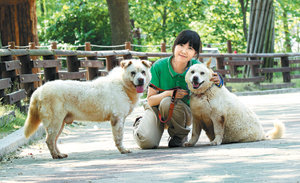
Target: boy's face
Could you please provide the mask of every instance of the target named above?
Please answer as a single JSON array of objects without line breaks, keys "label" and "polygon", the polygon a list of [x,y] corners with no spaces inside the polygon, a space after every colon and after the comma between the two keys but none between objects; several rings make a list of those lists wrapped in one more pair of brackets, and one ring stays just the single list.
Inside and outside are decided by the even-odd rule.
[{"label": "boy's face", "polygon": [[174,55],[176,59],[176,60],[181,61],[183,61],[187,62],[191,60],[195,55],[196,57],[196,52],[193,47],[189,45],[189,42],[185,43],[187,44],[180,44],[176,45],[174,51]]}]

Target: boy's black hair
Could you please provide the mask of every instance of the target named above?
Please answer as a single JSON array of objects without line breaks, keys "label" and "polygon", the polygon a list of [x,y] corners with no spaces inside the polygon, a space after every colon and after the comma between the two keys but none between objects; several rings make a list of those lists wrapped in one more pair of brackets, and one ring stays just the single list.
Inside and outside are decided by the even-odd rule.
[{"label": "boy's black hair", "polygon": [[190,30],[183,30],[183,31],[179,33],[175,40],[172,49],[173,54],[174,52],[175,46],[179,44],[187,44],[185,43],[189,42],[189,46],[191,46],[196,52],[196,58],[198,58],[201,44],[201,40],[199,34],[197,32]]}]

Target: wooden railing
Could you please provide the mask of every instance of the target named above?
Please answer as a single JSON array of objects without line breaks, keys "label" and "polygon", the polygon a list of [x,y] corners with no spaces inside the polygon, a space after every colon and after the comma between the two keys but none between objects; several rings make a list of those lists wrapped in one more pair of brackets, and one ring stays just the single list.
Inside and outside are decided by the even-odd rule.
[{"label": "wooden railing", "polygon": [[[76,51],[52,49],[51,50],[35,49],[0,49],[0,62],[1,66],[0,85],[0,94],[1,102],[7,104],[15,104],[21,107],[21,100],[28,99],[36,88],[45,82],[58,79],[91,80],[99,76],[106,75],[108,71],[117,66],[122,59],[138,58],[143,59],[147,59],[165,57],[171,56],[172,53],[160,52],[139,52],[127,50],[99,51]],[[235,82],[250,82],[259,83],[264,81],[264,73],[283,72],[283,83],[280,87],[288,87],[292,86],[291,79],[299,79],[300,75],[292,74],[292,71],[299,71],[300,67],[298,67],[300,60],[294,58],[300,58],[300,53],[255,54],[217,54],[201,53],[199,58],[205,58],[212,57],[216,59],[216,71],[222,74],[226,83]],[[265,57],[280,58],[281,62],[281,67],[275,68],[262,68],[261,66]],[[236,72],[236,67],[244,67],[246,66],[251,67],[251,77],[242,76]],[[85,50],[90,50],[87,45]],[[66,67],[63,66],[65,63]],[[250,58],[253,60],[248,60]]]}]

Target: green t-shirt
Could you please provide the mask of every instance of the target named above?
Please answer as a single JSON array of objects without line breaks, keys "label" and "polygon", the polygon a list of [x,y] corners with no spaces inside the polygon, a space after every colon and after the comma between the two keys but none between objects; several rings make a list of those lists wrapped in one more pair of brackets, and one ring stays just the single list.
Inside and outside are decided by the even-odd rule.
[{"label": "green t-shirt", "polygon": [[[188,70],[188,68],[194,64],[198,64],[201,63],[200,61],[193,59],[189,61],[186,69],[183,74],[176,73],[173,69],[171,64],[171,60],[172,56],[160,59],[153,64],[151,68],[151,72],[152,76],[151,83],[159,88],[166,90],[171,89],[177,87],[179,87],[185,90],[189,91],[187,85],[185,81],[185,77],[186,73]],[[185,96],[182,100],[188,105],[189,105],[189,97]]]}]

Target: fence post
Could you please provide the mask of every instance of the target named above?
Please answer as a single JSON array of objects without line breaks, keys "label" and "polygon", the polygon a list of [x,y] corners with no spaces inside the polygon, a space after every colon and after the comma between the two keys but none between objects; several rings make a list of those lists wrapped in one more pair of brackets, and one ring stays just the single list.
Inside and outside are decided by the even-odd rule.
[{"label": "fence post", "polygon": [[[54,49],[52,50],[57,49],[57,42],[52,42],[51,45],[51,49]],[[56,61],[58,57],[55,55],[54,54],[54,58]],[[60,71],[59,70],[58,66],[57,68],[56,66],[56,72]]]},{"label": "fence post", "polygon": [[[287,56],[283,56],[285,57],[281,57],[281,66],[284,67],[289,67],[289,60]],[[291,82],[291,79],[290,72],[282,72],[283,78],[283,82]]]},{"label": "fence post", "polygon": [[[203,53],[203,46],[201,41],[200,39],[200,43],[199,54]],[[203,58],[199,58],[199,61],[203,62]]]},{"label": "fence post", "polygon": [[[11,70],[9,71],[2,71],[1,74],[2,78],[10,78],[11,80],[11,86],[8,91],[10,92],[8,93],[11,93],[19,90],[19,83],[18,85],[16,70]],[[11,55],[7,55],[9,56],[3,56],[1,59],[1,63],[3,63],[8,62],[13,60],[13,56]],[[21,109],[21,101],[17,101],[15,104],[17,107]],[[4,99],[0,99],[2,100]],[[2,102],[4,101],[0,101]]]},{"label": "fence post", "polygon": [[[87,71],[87,75],[86,73],[87,80],[92,80],[98,76],[98,68],[87,67],[86,69]],[[91,51],[91,46],[90,42],[86,42],[85,45],[85,51]],[[86,57],[86,60],[93,60],[97,61],[97,56],[89,56],[91,57]]]},{"label": "fence post", "polygon": [[[25,55],[19,56],[20,61],[22,65],[20,71],[21,74],[32,74],[32,70],[31,63],[30,55],[28,54],[29,55]],[[29,99],[30,98],[35,88],[34,85],[34,83],[32,82],[28,83],[25,83],[21,84],[21,88],[25,89],[26,93],[26,95]]]},{"label": "fence post", "polygon": [[[227,51],[228,53],[232,53],[232,47],[231,40],[227,40]],[[229,57],[229,60],[232,60],[232,57]]]},{"label": "fence post", "polygon": [[[31,72],[35,74],[37,74],[41,72],[41,69],[39,68],[31,68]],[[42,85],[42,81],[41,80],[39,81],[35,81],[34,84],[34,88],[36,88]],[[37,49],[34,42],[30,42],[29,45],[29,49]],[[30,56],[30,57],[32,60],[36,60],[38,58],[35,56]]]},{"label": "fence post", "polygon": [[166,52],[166,43],[162,42],[164,43],[161,43],[161,52]]},{"label": "fence post", "polygon": [[[57,49],[57,42],[53,41],[55,42],[51,42],[51,49]],[[54,55],[54,58],[57,59],[57,57],[58,56]]]},{"label": "fence post", "polygon": [[129,55],[124,55],[123,58],[126,59],[132,59],[133,58],[131,54],[127,54]]},{"label": "fence post", "polygon": [[216,58],[217,62],[217,65],[216,63],[217,69],[222,70],[226,69],[225,68],[224,61],[224,57],[218,57]]},{"label": "fence post", "polygon": [[[232,47],[231,40],[227,40],[227,51],[228,53],[232,53]],[[232,65],[230,67],[230,72],[232,75],[236,75],[237,71],[236,73],[237,67]],[[228,57],[229,60],[232,60],[232,57]]]},{"label": "fence post", "polygon": [[[11,49],[16,49],[15,46],[15,42],[13,41],[9,42],[8,43],[8,48]],[[16,56],[12,56],[12,60],[16,60],[18,58]]]},{"label": "fence post", "polygon": [[107,71],[108,71],[112,70],[116,65],[117,67],[118,61],[118,60],[116,56],[115,55],[113,56],[107,56],[106,59],[106,63]]},{"label": "fence post", "polygon": [[[16,49],[15,44],[15,42],[13,41],[9,42],[8,43],[8,48],[11,49]],[[13,55],[11,60],[17,60],[17,57],[14,55]],[[18,69],[13,72],[16,72],[16,75],[20,75],[18,74],[20,73]]]},{"label": "fence post", "polygon": [[[260,66],[261,65],[250,65],[251,75],[252,77],[256,77],[260,75],[259,74],[258,70]],[[253,60],[257,60],[260,58],[256,57],[252,57],[251,56],[250,61]],[[259,82],[254,82],[255,85],[259,85],[261,83]]]},{"label": "fence post", "polygon": [[8,43],[8,48],[13,49],[15,49],[15,42],[13,41],[9,42]]},{"label": "fence post", "polygon": [[[16,70],[11,70],[9,71],[3,71],[1,72],[2,78],[11,78],[12,86],[10,89],[10,92],[13,92],[15,88],[17,91],[18,87],[17,82],[17,77]],[[7,55],[9,56],[3,56],[1,60],[2,63],[9,62],[7,61],[11,61],[13,60],[13,56],[11,55]]]},{"label": "fence post", "polygon": [[[57,78],[57,67],[50,67],[48,68],[44,68],[44,81],[46,82],[54,80]],[[54,55],[46,55],[48,56],[43,56],[43,60],[56,60]]]},{"label": "fence post", "polygon": [[[217,62],[216,65],[218,70],[224,70],[225,68],[224,61],[224,57],[218,57],[216,58]],[[224,79],[225,75],[225,74],[222,75]],[[224,82],[225,84],[225,81]]]},{"label": "fence post", "polygon": [[131,43],[129,42],[125,42],[125,49],[132,50],[131,45]]},{"label": "fence post", "polygon": [[79,69],[80,63],[77,56],[67,56],[67,68],[68,72],[79,72]]},{"label": "fence post", "polygon": [[[132,51],[130,50],[132,50],[131,43],[129,42],[125,42],[125,49]],[[126,59],[132,59],[132,55],[130,54],[126,55],[124,55],[123,58]],[[110,66],[114,67],[117,65],[114,65],[118,63],[110,63],[113,64],[109,66],[112,67]],[[118,62],[118,61],[119,60],[115,61]],[[108,61],[107,59],[105,60]],[[105,57],[107,58],[109,57]],[[112,59],[111,57],[110,59]],[[112,62],[114,62],[113,60]]]}]

